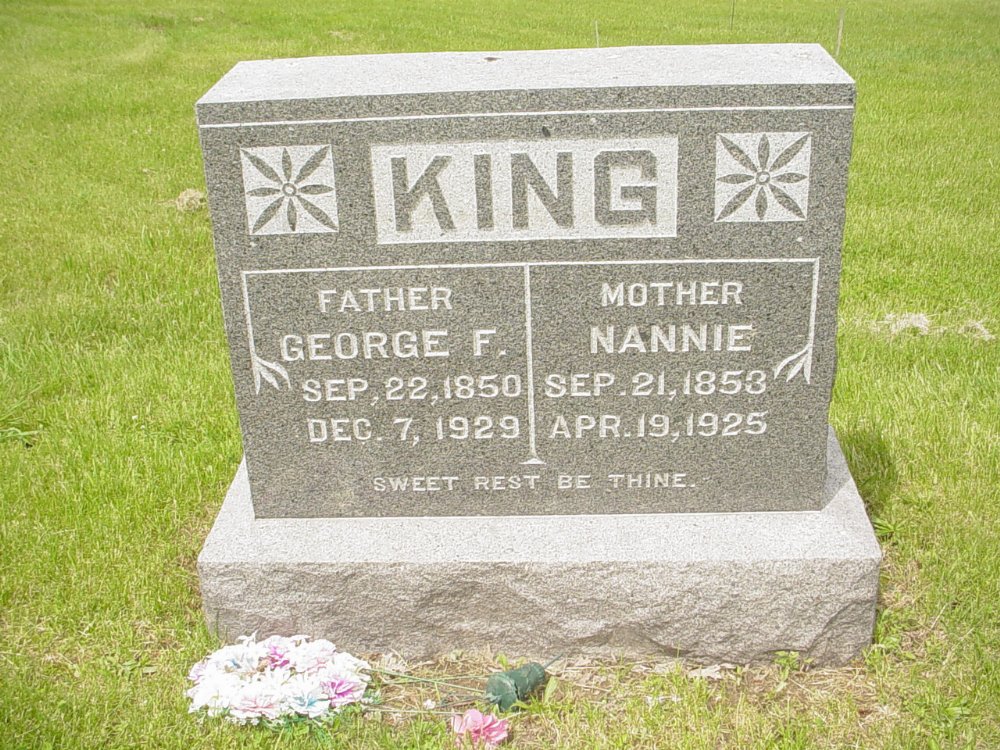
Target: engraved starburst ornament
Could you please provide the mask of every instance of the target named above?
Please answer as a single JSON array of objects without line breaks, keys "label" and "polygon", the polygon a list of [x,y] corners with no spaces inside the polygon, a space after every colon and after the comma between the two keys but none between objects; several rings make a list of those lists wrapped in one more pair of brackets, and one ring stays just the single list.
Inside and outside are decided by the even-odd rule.
[{"label": "engraved starburst ornament", "polygon": [[747,134],[718,134],[716,169],[716,222],[744,222],[805,221],[808,198],[811,137],[810,133],[751,133]]},{"label": "engraved starburst ornament", "polygon": [[278,234],[326,233],[338,231],[333,161],[330,146],[314,146],[263,147],[241,149],[241,154],[249,231],[251,235]]}]

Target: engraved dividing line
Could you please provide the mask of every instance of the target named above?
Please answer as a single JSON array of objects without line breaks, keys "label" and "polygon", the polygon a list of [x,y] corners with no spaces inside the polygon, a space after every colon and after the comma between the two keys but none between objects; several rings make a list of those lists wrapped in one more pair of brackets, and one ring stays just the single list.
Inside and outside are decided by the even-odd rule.
[{"label": "engraved dividing line", "polygon": [[568,261],[546,261],[436,264],[414,265],[352,266],[329,268],[258,269],[241,271],[242,275],[258,275],[288,273],[310,273],[391,270],[454,269],[473,268],[485,268],[535,266],[583,266],[606,265],[697,264],[788,263],[819,263],[819,258],[732,258],[730,259],[670,259],[636,260]]},{"label": "engraved dividing line", "polygon": [[819,258],[815,258],[813,273],[812,294],[810,313],[810,321],[807,344],[811,347],[813,346],[817,308],[817,304],[819,281],[820,267]]},{"label": "engraved dividing line", "polygon": [[244,306],[244,312],[247,328],[249,347],[249,351],[251,359],[251,368],[256,367],[256,355],[250,306],[247,282],[248,273],[244,271],[241,275],[241,282]]},{"label": "engraved dividing line", "polygon": [[[736,111],[805,111],[854,110],[853,105],[801,105],[797,106],[692,107],[615,109],[535,111],[529,112],[463,113],[420,115],[405,115],[374,117],[338,118],[303,120],[282,120],[235,123],[223,123],[201,124],[199,128],[238,128],[272,126],[314,125],[347,122],[407,121],[464,118],[528,117],[539,116],[613,114],[691,112]],[[207,106],[222,106],[235,103],[211,103]]]},{"label": "engraved dividing line", "polygon": [[530,271],[530,264],[524,263],[525,321],[527,377],[528,390],[527,394],[528,402],[529,432],[529,449],[530,457],[522,464],[544,464],[537,455],[536,444],[533,363],[533,342],[531,304]]}]

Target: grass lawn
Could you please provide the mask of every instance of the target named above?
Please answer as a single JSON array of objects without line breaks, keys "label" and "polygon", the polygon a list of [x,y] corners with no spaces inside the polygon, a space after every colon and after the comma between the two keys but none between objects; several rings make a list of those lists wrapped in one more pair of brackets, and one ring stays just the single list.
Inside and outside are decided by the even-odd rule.
[{"label": "grass lawn", "polygon": [[[775,666],[726,671],[717,681],[650,664],[576,664],[548,701],[515,718],[511,748],[997,748],[1000,744],[1000,341],[1000,272],[997,196],[1000,189],[1000,3],[996,0],[736,0],[697,0],[627,3],[620,0],[323,2],[19,2],[0,3],[0,404],[0,748],[196,748],[316,747],[319,738],[198,722],[186,713],[186,670],[217,644],[202,621],[194,562],[241,454],[218,297],[207,211],[180,212],[171,201],[185,188],[204,188],[192,103],[235,62],[241,59],[369,52],[591,46],[597,19],[602,45],[814,41],[836,47],[839,5],[847,6],[840,62],[858,80],[859,94],[842,283],[839,372],[831,416],[886,550],[875,644],[850,668],[802,670],[792,657]],[[448,748],[453,742],[441,716],[411,714],[345,721],[325,744],[341,748]],[[486,669],[491,658],[478,653],[426,669],[452,673]]]}]

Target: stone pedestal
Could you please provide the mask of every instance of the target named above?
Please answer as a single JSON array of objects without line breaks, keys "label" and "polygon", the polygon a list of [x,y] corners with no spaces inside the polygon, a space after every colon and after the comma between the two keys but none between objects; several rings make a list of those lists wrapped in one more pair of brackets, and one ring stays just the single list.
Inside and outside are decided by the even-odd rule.
[{"label": "stone pedestal", "polygon": [[701,662],[747,663],[769,659],[776,651],[795,650],[821,664],[841,664],[853,658],[871,641],[881,552],[836,438],[830,430],[825,506],[820,511],[615,515],[302,519],[254,518],[246,471],[241,464],[198,562],[208,624],[226,639],[256,631],[259,636],[299,633],[326,637],[354,653],[396,650],[408,658],[485,645],[538,659],[560,653],[678,656]]}]

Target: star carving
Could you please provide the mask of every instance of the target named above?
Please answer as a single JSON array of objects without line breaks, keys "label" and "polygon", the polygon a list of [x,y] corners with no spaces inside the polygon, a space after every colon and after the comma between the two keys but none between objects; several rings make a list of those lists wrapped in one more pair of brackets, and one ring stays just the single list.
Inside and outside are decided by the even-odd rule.
[{"label": "star carving", "polygon": [[721,134],[717,136],[715,222],[749,222],[802,221],[806,219],[808,203],[811,133],[749,133],[745,134]]},{"label": "star carving", "polygon": [[243,173],[248,226],[250,235],[281,234],[328,233],[338,231],[334,168],[330,145],[245,148],[240,150]]}]

